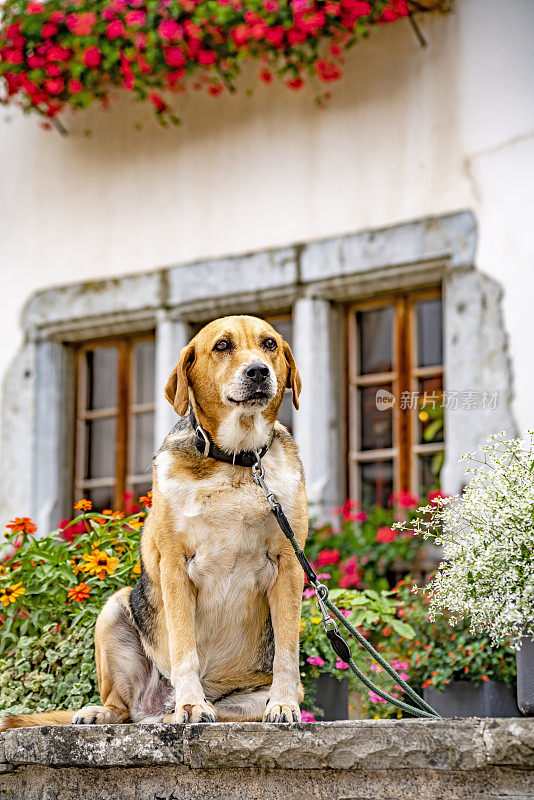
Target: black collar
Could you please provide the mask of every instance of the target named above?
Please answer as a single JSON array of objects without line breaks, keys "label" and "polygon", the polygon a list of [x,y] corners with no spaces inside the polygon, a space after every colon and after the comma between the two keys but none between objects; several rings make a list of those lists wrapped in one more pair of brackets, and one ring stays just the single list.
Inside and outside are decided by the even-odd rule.
[{"label": "black collar", "polygon": [[262,458],[265,454],[271,445],[273,436],[271,435],[267,443],[258,452],[250,451],[242,451],[231,454],[218,447],[213,441],[209,433],[202,428],[198,422],[192,409],[190,409],[189,419],[195,433],[195,445],[197,449],[203,456],[212,458],[227,463],[240,466],[250,467],[257,463],[258,457]]}]

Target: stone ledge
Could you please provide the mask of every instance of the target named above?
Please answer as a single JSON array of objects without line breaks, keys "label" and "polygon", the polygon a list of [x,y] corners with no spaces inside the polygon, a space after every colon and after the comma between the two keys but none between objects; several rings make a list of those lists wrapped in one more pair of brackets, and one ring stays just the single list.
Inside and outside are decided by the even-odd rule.
[{"label": "stone ledge", "polygon": [[0,736],[0,797],[4,800],[124,800],[302,800],[510,800],[534,800],[534,719],[445,720],[370,720],[324,723],[278,725],[217,723],[210,725],[128,725],[43,727],[11,730]]},{"label": "stone ledge", "polygon": [[426,769],[456,771],[480,769],[489,766],[504,766],[534,771],[534,719],[515,719],[407,720],[369,720],[303,724],[222,723],[190,725],[149,724],[145,725],[49,726],[9,730],[0,737],[0,761],[9,766],[30,765],[88,767],[182,766],[206,770],[255,768],[293,770],[349,770]]}]

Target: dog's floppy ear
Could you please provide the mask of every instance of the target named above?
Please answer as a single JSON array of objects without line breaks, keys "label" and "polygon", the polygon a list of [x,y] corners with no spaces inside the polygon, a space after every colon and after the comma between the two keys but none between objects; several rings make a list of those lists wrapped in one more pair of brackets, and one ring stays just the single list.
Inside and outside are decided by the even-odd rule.
[{"label": "dog's floppy ear", "polygon": [[294,357],[288,344],[284,341],[283,348],[285,357],[288,368],[287,383],[287,388],[291,388],[292,392],[293,405],[298,411],[299,407],[299,397],[301,389],[301,379],[297,369]]},{"label": "dog's floppy ear", "polygon": [[194,345],[191,343],[181,350],[177,366],[173,370],[169,378],[165,388],[165,394],[166,398],[173,406],[176,412],[180,416],[184,416],[189,406],[188,377],[188,370],[194,360],[195,354],[194,349]]}]

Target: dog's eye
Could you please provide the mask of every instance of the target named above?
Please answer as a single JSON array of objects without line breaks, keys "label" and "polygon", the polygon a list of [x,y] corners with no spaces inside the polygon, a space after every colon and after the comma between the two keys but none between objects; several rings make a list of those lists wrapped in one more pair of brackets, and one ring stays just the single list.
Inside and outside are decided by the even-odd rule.
[{"label": "dog's eye", "polygon": [[229,340],[227,339],[220,339],[215,345],[213,349],[219,351],[223,351],[228,350],[231,348],[231,344]]},{"label": "dog's eye", "polygon": [[271,337],[268,337],[263,343],[264,348],[272,351],[276,349],[277,347],[277,343],[275,339]]}]

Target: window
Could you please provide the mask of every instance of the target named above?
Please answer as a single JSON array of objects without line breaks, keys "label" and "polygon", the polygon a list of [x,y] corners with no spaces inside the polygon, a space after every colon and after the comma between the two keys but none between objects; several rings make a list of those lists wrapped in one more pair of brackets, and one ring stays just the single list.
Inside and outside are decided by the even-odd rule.
[{"label": "window", "polygon": [[349,354],[349,434],[348,463],[350,495],[359,499],[366,510],[376,504],[387,505],[391,494],[407,488],[418,495],[439,486],[439,477],[444,455],[442,306],[440,293],[436,290],[396,296],[350,307],[348,316]]},{"label": "window", "polygon": [[[281,314],[277,316],[265,316],[258,314],[257,316],[266,320],[284,339],[292,349],[292,320],[290,314]],[[292,396],[290,390],[286,390],[285,395],[278,413],[278,419],[291,433],[292,429]],[[194,336],[207,324],[212,320],[208,320],[195,324],[191,326],[191,335]]]},{"label": "window", "polygon": [[128,492],[138,497],[152,487],[151,462],[154,449],[154,372],[155,344],[153,334],[83,344],[77,351],[77,370],[75,460],[74,490],[76,498],[84,497],[91,500],[95,509],[122,508]]}]

